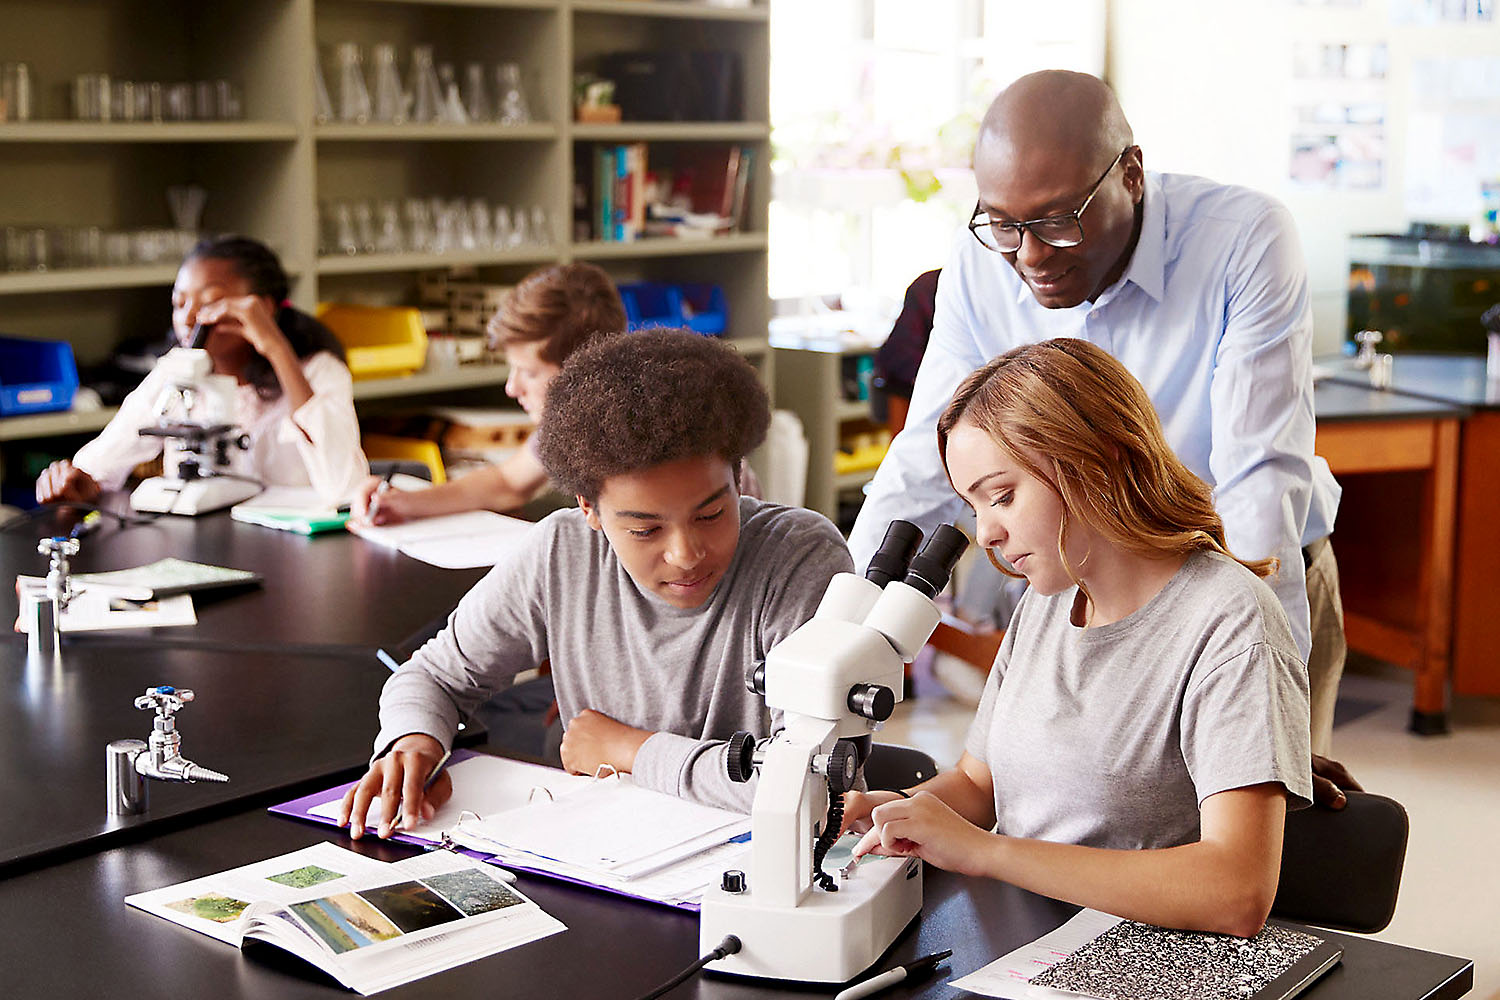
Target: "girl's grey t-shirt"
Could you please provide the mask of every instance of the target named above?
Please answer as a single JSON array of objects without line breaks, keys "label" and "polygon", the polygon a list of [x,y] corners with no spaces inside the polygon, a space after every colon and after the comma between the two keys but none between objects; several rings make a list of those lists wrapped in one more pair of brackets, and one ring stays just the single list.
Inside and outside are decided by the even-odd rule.
[{"label": "girl's grey t-shirt", "polygon": [[637,784],[715,805],[748,810],[754,786],[730,783],[725,768],[725,741],[738,729],[768,736],[772,722],[761,697],[746,690],[746,673],[772,646],[812,617],[831,577],[854,568],[843,539],[828,519],[808,510],[740,498],[740,536],[730,567],[703,607],[681,610],[637,586],[600,532],[592,531],[577,508],[553,512],[463,598],[440,634],[421,647],[388,681],[381,696],[377,757],[402,735],[425,732],[449,747],[459,721],[521,673],[549,659],[563,725],[587,708],[626,724],[654,732],[637,755],[633,774]]},{"label": "girl's grey t-shirt", "polygon": [[1281,606],[1268,586],[1242,565],[1218,553],[1199,552],[1144,606],[1118,622],[1083,630],[1070,622],[1076,587],[1049,598],[1029,591],[1014,614],[967,737],[966,750],[987,764],[993,776],[998,832],[1011,836],[1114,849],[1164,848],[1199,841],[1199,804],[1217,792],[1274,781],[1287,789],[1289,809],[1311,804],[1308,680]]}]

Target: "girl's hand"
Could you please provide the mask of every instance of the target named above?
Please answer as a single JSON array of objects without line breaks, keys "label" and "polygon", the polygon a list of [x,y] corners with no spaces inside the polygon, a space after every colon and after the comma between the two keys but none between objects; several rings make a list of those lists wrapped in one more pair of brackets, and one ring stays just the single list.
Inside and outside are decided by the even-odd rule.
[{"label": "girl's hand", "polygon": [[38,503],[65,501],[92,503],[98,500],[101,494],[101,489],[98,484],[90,475],[67,460],[60,460],[52,463],[38,478],[35,489],[35,495]]},{"label": "girl's hand", "polygon": [[984,862],[996,839],[994,835],[975,826],[930,792],[919,792],[910,799],[897,798],[877,806],[870,815],[873,826],[852,851],[855,859],[873,851],[885,856],[917,857],[948,870],[968,875],[982,876],[987,874]]},{"label": "girl's hand", "polygon": [[872,812],[877,806],[887,802],[899,801],[904,797],[893,791],[882,791],[864,792],[852,790],[845,794],[844,799],[843,818],[840,835],[851,832],[862,834],[870,830],[872,825],[870,817]]},{"label": "girl's hand", "polygon": [[269,299],[261,295],[246,295],[219,299],[205,304],[196,313],[196,322],[206,327],[216,327],[227,332],[236,333],[245,339],[256,352],[269,359],[278,351],[290,351],[290,344],[276,323],[274,309]]}]

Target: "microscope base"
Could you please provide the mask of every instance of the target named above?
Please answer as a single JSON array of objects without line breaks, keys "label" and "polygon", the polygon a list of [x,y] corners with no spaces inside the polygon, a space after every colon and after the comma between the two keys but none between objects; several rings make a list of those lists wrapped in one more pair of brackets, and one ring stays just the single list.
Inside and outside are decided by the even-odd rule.
[{"label": "microscope base", "polygon": [[752,881],[750,891],[732,895],[713,885],[701,900],[700,951],[706,955],[729,933],[742,940],[741,951],[705,966],[708,970],[728,974],[822,983],[844,983],[871,967],[920,912],[922,901],[922,863],[916,859],[866,858],[848,880],[840,880],[838,893],[814,890],[795,908],[757,906]]},{"label": "microscope base", "polygon": [[144,480],[132,493],[130,499],[131,506],[135,511],[194,515],[212,512],[246,500],[260,492],[261,488],[258,484],[242,479],[220,476],[212,476],[189,480],[180,480],[159,476]]}]

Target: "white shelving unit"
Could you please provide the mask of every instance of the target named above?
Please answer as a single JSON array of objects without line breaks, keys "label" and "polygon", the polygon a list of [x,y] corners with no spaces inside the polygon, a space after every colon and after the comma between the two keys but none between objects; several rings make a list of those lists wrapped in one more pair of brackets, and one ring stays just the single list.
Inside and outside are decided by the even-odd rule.
[{"label": "white shelving unit", "polygon": [[842,366],[844,358],[871,355],[875,349],[819,350],[778,347],[773,352],[777,357],[774,368],[777,404],[795,413],[801,421],[808,444],[808,468],[804,506],[824,514],[836,523],[840,494],[859,490],[874,476],[874,468],[837,475],[834,470],[834,454],[838,450],[845,425],[871,422],[869,402],[845,400],[842,393]]},{"label": "white shelving unit", "polygon": [[[169,226],[165,188],[194,182],[207,188],[206,231],[248,233],[276,248],[293,279],[292,301],[310,311],[318,301],[344,299],[393,304],[414,302],[421,271],[469,267],[485,280],[509,284],[537,266],[579,260],[596,261],[618,280],[714,281],[724,287],[730,306],[730,337],[772,383],[766,262],[769,186],[769,19],[765,0],[741,7],[711,6],[691,0],[249,0],[233,5],[204,5],[185,0],[132,0],[113,4],[27,4],[8,12],[0,59],[29,62],[38,100],[33,122],[0,124],[0,226],[97,226],[105,230]],[[594,143],[742,143],[756,150],[743,232],[712,239],[644,239],[631,244],[571,241],[575,155]],[[404,62],[415,44],[432,44],[438,62],[519,63],[535,123],[522,126],[315,123],[311,66],[319,54],[328,73],[335,44],[393,42]],[[0,273],[3,333],[70,341],[82,365],[103,361],[122,339],[165,332],[175,264]],[[555,230],[551,244],[510,251],[338,256],[317,254],[319,201],[396,199],[428,195],[486,197],[492,205],[543,206]],[[740,64],[742,121],[572,123],[571,78],[611,51],[732,49]],[[230,79],[240,87],[249,120],[232,122],[98,123],[67,121],[66,84],[81,73],[137,80]],[[360,406],[442,393],[497,389],[504,382],[503,365],[356,383]],[[0,419],[0,443],[12,450],[33,439],[96,432],[112,411]]]}]

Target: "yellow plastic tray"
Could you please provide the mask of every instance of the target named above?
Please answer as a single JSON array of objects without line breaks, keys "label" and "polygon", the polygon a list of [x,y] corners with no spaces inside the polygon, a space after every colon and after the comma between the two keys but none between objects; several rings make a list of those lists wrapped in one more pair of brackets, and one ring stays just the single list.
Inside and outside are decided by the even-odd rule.
[{"label": "yellow plastic tray", "polygon": [[421,369],[425,365],[428,341],[419,310],[405,307],[374,307],[322,302],[317,309],[317,318],[330,328],[346,349],[349,369],[356,380],[407,375]]}]

